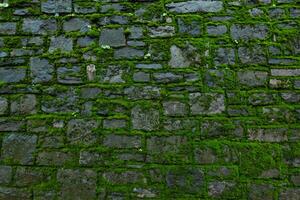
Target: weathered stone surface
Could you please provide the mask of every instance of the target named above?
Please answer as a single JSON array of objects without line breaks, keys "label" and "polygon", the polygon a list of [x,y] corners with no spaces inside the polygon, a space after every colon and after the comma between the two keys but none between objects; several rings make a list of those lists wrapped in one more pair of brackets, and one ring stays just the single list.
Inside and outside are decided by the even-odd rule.
[{"label": "weathered stone surface", "polygon": [[46,59],[42,59],[37,57],[34,57],[30,58],[30,66],[32,81],[34,83],[38,83],[47,82],[51,81],[53,76],[54,70],[54,66],[50,64],[48,60]]},{"label": "weathered stone surface", "polygon": [[11,22],[3,22],[1,23],[0,24],[0,34],[7,35],[14,35],[16,32],[17,27],[17,23]]},{"label": "weathered stone surface", "polygon": [[16,185],[19,186],[28,186],[35,185],[41,182],[47,178],[47,175],[44,173],[43,173],[37,169],[24,167],[18,167],[16,171],[15,177],[16,179]]},{"label": "weathered stone surface", "polygon": [[71,143],[72,144],[82,144],[89,145],[94,144],[98,141],[98,137],[100,137],[92,130],[95,129],[100,125],[99,121],[93,120],[77,119],[73,119],[69,121],[67,127],[67,141]]},{"label": "weathered stone surface", "polygon": [[36,109],[37,105],[37,102],[36,97],[37,96],[28,94],[28,95],[21,96],[17,99],[11,103],[11,114],[21,115],[30,114],[34,114],[38,111]]},{"label": "weathered stone surface", "polygon": [[125,88],[124,92],[128,97],[130,99],[156,99],[161,96],[160,91],[161,89],[159,87],[153,86],[148,86],[140,87],[130,86],[132,87]]},{"label": "weathered stone surface", "polygon": [[50,14],[59,13],[71,13],[72,11],[72,0],[46,0],[48,1],[43,1],[41,4],[41,11],[45,13],[52,13]]},{"label": "weathered stone surface", "polygon": [[50,46],[48,51],[51,53],[52,53],[57,50],[59,50],[63,52],[69,52],[73,50],[73,40],[71,38],[67,38],[63,36],[61,36],[53,37],[55,36],[51,37]]},{"label": "weathered stone surface", "polygon": [[274,76],[300,76],[300,69],[271,69],[271,75]]},{"label": "weathered stone surface", "polygon": [[164,103],[163,101],[164,114],[170,116],[183,116],[187,115],[188,111],[186,104],[179,101],[165,101]]},{"label": "weathered stone surface", "polygon": [[149,108],[149,109],[141,107],[142,106],[135,106],[132,110],[131,112],[132,126],[133,129],[149,131],[157,130],[159,127],[160,122],[159,121],[159,112],[157,109],[153,108]]},{"label": "weathered stone surface", "polygon": [[175,3],[171,3],[166,5],[167,9],[169,9],[169,11],[179,13],[186,13],[205,12],[218,12],[222,10],[223,8],[223,3],[220,1],[202,1],[204,0],[196,1],[192,0],[192,1],[181,2]]},{"label": "weathered stone surface", "polygon": [[178,82],[182,80],[183,78],[183,76],[178,74],[176,74],[169,72],[165,72],[167,73],[154,73],[153,76],[155,81],[159,83],[167,83]]},{"label": "weathered stone surface", "polygon": [[91,26],[89,20],[84,19],[80,18],[73,18],[69,20],[68,20],[63,23],[63,30],[66,32],[78,31],[82,33],[84,33],[88,32],[91,28]]},{"label": "weathered stone surface", "polygon": [[74,66],[70,68],[66,67],[59,67],[57,70],[57,79],[59,83],[70,84],[75,84],[82,83],[82,75],[80,74],[81,70],[80,66]]},{"label": "weathered stone surface", "polygon": [[10,83],[14,83],[19,82],[25,79],[26,77],[26,70],[25,68],[15,67],[1,67],[0,70],[0,80],[1,82]]},{"label": "weathered stone surface", "polygon": [[203,115],[220,114],[224,112],[225,110],[225,102],[224,96],[223,94],[215,93],[191,93],[189,96],[190,101],[189,105],[190,104],[191,113],[194,115]]},{"label": "weathered stone surface", "polygon": [[143,50],[127,47],[123,47],[125,48],[122,48],[115,50],[114,54],[114,58],[119,59],[127,59],[142,58],[144,56],[144,52]]},{"label": "weathered stone surface", "polygon": [[295,200],[299,199],[300,193],[300,189],[298,188],[287,188],[287,189],[280,191],[279,198],[279,200]]},{"label": "weathered stone surface", "polygon": [[227,31],[227,27],[224,25],[209,25],[211,26],[207,26],[207,31],[208,35],[215,36],[217,36],[225,34]]},{"label": "weathered stone surface", "polygon": [[170,37],[174,35],[175,33],[175,28],[172,26],[159,26],[157,27],[150,27],[149,29],[149,33],[150,37],[154,37],[152,38],[159,37]]},{"label": "weathered stone surface", "polygon": [[219,65],[222,64],[226,64],[231,65],[235,64],[235,56],[234,49],[230,48],[219,48],[218,50],[217,48],[216,54],[215,61],[214,59],[215,64]]},{"label": "weathered stone surface", "polygon": [[5,114],[7,112],[8,108],[8,102],[7,98],[1,97],[0,98],[0,115]]},{"label": "weathered stone surface", "polygon": [[138,39],[142,38],[144,34],[143,32],[143,28],[139,26],[132,26],[132,28],[131,26],[129,30],[130,32],[130,33],[128,37],[130,39]]},{"label": "weathered stone surface", "polygon": [[258,71],[242,70],[244,71],[239,71],[237,74],[239,82],[243,85],[250,86],[250,87],[257,86],[262,86],[266,85],[268,76],[268,72]]},{"label": "weathered stone surface", "polygon": [[124,30],[123,28],[119,28],[117,29],[103,29],[101,32],[100,39],[99,41],[100,45],[108,45],[112,47],[116,47],[125,46],[126,42],[125,36],[124,34]]},{"label": "weathered stone surface", "polygon": [[123,128],[127,127],[127,121],[123,119],[105,119],[103,122],[103,128],[109,128],[113,129],[118,128]]},{"label": "weathered stone surface", "polygon": [[233,190],[233,188],[236,184],[234,182],[220,181],[213,181],[215,182],[211,182],[208,187],[208,192],[209,196],[213,197],[214,198],[222,197],[223,194],[231,190]]},{"label": "weathered stone surface", "polygon": [[79,160],[79,164],[83,166],[93,166],[98,165],[96,166],[103,165],[105,161],[104,157],[101,153],[97,152],[89,151],[81,151],[80,154]]},{"label": "weathered stone surface", "polygon": [[41,166],[59,166],[70,165],[70,164],[75,162],[75,158],[76,158],[74,154],[68,152],[54,151],[42,151],[44,152],[40,152],[37,157],[37,164]]},{"label": "weathered stone surface", "polygon": [[31,192],[27,190],[22,188],[4,187],[1,186],[0,189],[0,199],[11,200],[28,200],[32,199],[31,196]]},{"label": "weathered stone surface", "polygon": [[266,63],[266,55],[264,51],[263,52],[263,47],[257,46],[253,46],[255,47],[239,47],[238,50],[238,56],[240,60],[243,64],[262,64]]},{"label": "weathered stone surface", "polygon": [[8,166],[2,166],[1,164],[0,169],[0,184],[9,184],[12,180],[12,167]]},{"label": "weathered stone surface", "polygon": [[137,72],[133,74],[133,80],[137,82],[149,82],[150,80],[150,75],[151,74],[147,73],[140,71],[141,72]]},{"label": "weathered stone surface", "polygon": [[268,28],[267,26],[263,24],[249,25],[242,25],[236,24],[232,26],[231,27],[230,31],[231,33],[231,37],[236,40],[240,40],[240,39],[244,40],[259,39],[266,39],[268,35]]},{"label": "weathered stone surface", "polygon": [[72,199],[76,200],[85,199],[95,199],[96,197],[96,192],[97,174],[96,172],[90,169],[86,169],[82,170],[78,169],[60,169],[57,174],[57,179],[60,184],[61,184],[60,193],[60,198],[65,199]]},{"label": "weathered stone surface", "polygon": [[108,68],[103,69],[101,75],[101,80],[102,82],[111,83],[125,83],[124,77],[128,72],[129,71],[127,67],[123,67],[114,65],[110,65],[106,67]]},{"label": "weathered stone surface", "polygon": [[250,129],[248,130],[248,134],[249,140],[255,140],[265,142],[283,142],[288,140],[288,130],[284,128],[280,128],[282,129]]},{"label": "weathered stone surface", "polygon": [[188,43],[184,49],[182,49],[175,45],[172,45],[170,49],[171,54],[171,58],[168,64],[172,67],[174,68],[178,68],[189,67],[193,65],[196,65],[200,63],[200,56],[197,52],[197,49],[191,45],[189,44]]},{"label": "weathered stone surface", "polygon": [[139,136],[120,135],[117,135],[111,134],[104,137],[103,145],[108,147],[115,148],[140,148],[142,144],[141,143],[141,137]]},{"label": "weathered stone surface", "polygon": [[12,133],[5,136],[3,140],[1,158],[10,162],[17,164],[28,165],[32,165],[34,161],[34,159],[33,155],[36,149],[37,137],[36,135],[28,135]]},{"label": "weathered stone surface", "polygon": [[264,184],[252,184],[249,188],[249,199],[258,200],[262,199],[271,200],[275,198],[275,192],[274,194],[275,189],[272,185]]},{"label": "weathered stone surface", "polygon": [[51,19],[43,20],[27,18],[23,20],[22,29],[23,32],[32,34],[45,35],[51,34],[55,33],[58,29],[57,27],[57,23],[55,19]]},{"label": "weathered stone surface", "polygon": [[77,41],[77,45],[81,47],[86,47],[94,43],[96,43],[96,38],[94,38],[89,36],[85,36],[83,37],[79,37]]},{"label": "weathered stone surface", "polygon": [[204,183],[204,173],[201,169],[193,168],[180,168],[178,169],[174,168],[176,169],[171,169],[167,172],[166,177],[167,188],[174,189],[174,190],[178,189],[184,192],[189,193],[195,194],[196,193],[204,193],[203,191],[205,186]]},{"label": "weathered stone surface", "polygon": [[131,171],[120,172],[116,172],[110,171],[112,172],[104,172],[102,176],[108,182],[112,184],[122,184],[139,183],[145,183],[146,181],[143,174],[141,172]]},{"label": "weathered stone surface", "polygon": [[192,36],[199,36],[201,32],[199,22],[195,20],[194,20],[190,22],[189,23],[184,20],[184,18],[178,18],[177,20],[178,28],[178,32],[182,34],[188,34]]}]

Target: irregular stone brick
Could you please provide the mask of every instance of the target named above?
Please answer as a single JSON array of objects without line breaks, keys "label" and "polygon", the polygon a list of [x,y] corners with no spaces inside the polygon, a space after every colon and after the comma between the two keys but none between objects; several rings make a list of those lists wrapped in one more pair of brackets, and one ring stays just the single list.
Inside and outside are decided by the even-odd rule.
[{"label": "irregular stone brick", "polygon": [[214,60],[215,64],[219,65],[222,64],[226,64],[231,65],[235,64],[235,56],[234,49],[230,48],[220,48],[218,49],[217,49],[215,58]]},{"label": "irregular stone brick", "polygon": [[227,31],[227,27],[224,25],[209,25],[211,26],[207,26],[207,31],[208,35],[215,36],[217,36],[225,34]]},{"label": "irregular stone brick", "polygon": [[119,28],[117,29],[103,29],[100,36],[100,40],[99,41],[100,45],[108,45],[112,47],[116,47],[125,46],[126,42],[125,36],[124,34],[124,30],[123,28]]},{"label": "irregular stone brick", "polygon": [[37,137],[36,135],[28,135],[12,133],[13,134],[6,135],[3,140],[2,149],[2,159],[8,160],[12,162],[12,163],[26,165],[32,165],[34,161],[33,153],[34,153],[36,149]]},{"label": "irregular stone brick", "polygon": [[143,33],[143,28],[138,26],[132,26],[132,28],[131,26],[129,30],[130,32],[130,33],[128,37],[130,39],[138,39],[142,38],[144,34]]},{"label": "irregular stone brick", "polygon": [[287,188],[287,189],[280,191],[279,198],[279,200],[298,200],[300,196],[300,189],[298,188]]},{"label": "irregular stone brick", "polygon": [[172,26],[159,26],[157,27],[150,27],[149,30],[149,36],[154,38],[157,37],[170,37],[174,35],[175,33],[175,28]]},{"label": "irregular stone brick", "polygon": [[199,22],[195,20],[194,19],[191,23],[185,22],[184,18],[178,18],[177,21],[178,29],[179,33],[184,34],[188,34],[192,36],[199,36],[201,32]]},{"label": "irregular stone brick", "polygon": [[37,164],[43,166],[63,166],[71,163],[75,161],[75,155],[71,153],[67,152],[53,151],[42,151],[44,152],[40,152],[37,157]]},{"label": "irregular stone brick", "polygon": [[5,114],[7,112],[8,108],[8,102],[7,98],[1,97],[0,98],[0,115]]},{"label": "irregular stone brick", "polygon": [[55,33],[57,30],[57,23],[55,19],[51,19],[43,20],[27,18],[23,20],[22,29],[23,32],[33,34],[43,35],[47,35]]},{"label": "irregular stone brick", "polygon": [[8,35],[12,35],[16,34],[17,24],[18,23],[10,22],[3,22],[1,23],[0,24],[0,34]]},{"label": "irregular stone brick", "polygon": [[89,20],[78,18],[73,18],[69,20],[64,22],[63,25],[63,30],[67,32],[78,31],[82,33],[84,33],[88,32],[91,28],[91,26]]},{"label": "irregular stone brick", "polygon": [[268,30],[269,30],[267,26],[262,24],[250,25],[245,25],[236,24],[232,25],[230,30],[231,34],[231,37],[236,40],[240,40],[240,39],[244,40],[259,39],[266,39],[268,35]]},{"label": "irregular stone brick", "polygon": [[10,83],[14,83],[22,81],[26,78],[26,70],[25,68],[13,67],[1,67],[0,70],[0,80],[1,82]]},{"label": "irregular stone brick", "polygon": [[237,72],[238,79],[241,84],[252,87],[253,86],[262,86],[266,85],[267,82],[268,74],[267,72],[259,71],[242,70]]},{"label": "irregular stone brick", "polygon": [[67,127],[67,141],[71,143],[72,144],[83,144],[88,145],[95,144],[98,140],[99,139],[97,134],[92,130],[95,129],[100,125],[99,121],[93,120],[77,119],[73,119],[69,121]]},{"label": "irregular stone brick", "polygon": [[188,112],[186,104],[178,101],[165,101],[164,103],[163,101],[164,114],[170,116],[183,116],[187,115]]},{"label": "irregular stone brick", "polygon": [[190,101],[189,105],[190,104],[191,113],[194,115],[203,115],[220,114],[224,112],[225,110],[225,102],[224,96],[223,94],[215,93],[191,93],[189,96]]},{"label": "irregular stone brick", "polygon": [[77,84],[82,83],[82,75],[80,74],[81,70],[80,66],[74,66],[70,68],[68,67],[59,67],[57,70],[57,79],[59,83],[70,84]]},{"label": "irregular stone brick", "polygon": [[151,74],[147,73],[140,71],[141,72],[137,72],[133,74],[133,80],[136,82],[149,82],[150,80],[150,75]]},{"label": "irregular stone brick", "polygon": [[271,69],[271,75],[274,76],[300,76],[300,69]]},{"label": "irregular stone brick", "polygon": [[269,200],[273,200],[275,197],[275,189],[272,185],[264,184],[251,184],[249,191],[249,199],[258,200],[262,199]]},{"label": "irregular stone brick", "polygon": [[238,55],[241,62],[241,63],[246,64],[265,64],[266,62],[266,54],[264,51],[263,47],[259,46],[255,46],[253,47],[239,47],[238,50]]},{"label": "irregular stone brick", "polygon": [[113,128],[111,129],[119,128],[123,128],[127,127],[127,121],[123,119],[105,119],[103,122],[103,128]]},{"label": "irregular stone brick", "polygon": [[140,130],[151,131],[156,130],[158,129],[160,124],[159,119],[160,119],[159,114],[159,110],[152,108],[147,109],[140,106],[135,106],[131,111],[132,128],[135,129]]},{"label": "irregular stone brick", "polygon": [[83,36],[85,37],[79,37],[77,40],[77,45],[80,47],[86,47],[96,42],[96,39],[92,37],[88,36]]},{"label": "irregular stone brick", "polygon": [[[234,182],[228,181],[216,181],[209,183],[208,190],[209,197],[210,196],[214,198],[218,198],[222,197],[226,195],[225,193],[229,191],[232,192],[232,191],[236,185]],[[237,195],[232,196],[235,197],[237,197]]]},{"label": "irregular stone brick", "polygon": [[41,182],[47,178],[46,174],[42,173],[42,172],[37,170],[37,169],[22,167],[18,167],[16,171],[15,177],[16,181],[16,185],[19,186],[28,186],[35,185]]},{"label": "irregular stone brick", "polygon": [[125,83],[124,76],[128,73],[129,69],[128,68],[120,67],[122,66],[109,65],[107,68],[103,69],[101,76],[101,81],[109,83]]},{"label": "irregular stone brick", "polygon": [[0,190],[0,199],[7,200],[30,200],[32,199],[31,194],[31,192],[23,188],[4,187],[2,187],[1,185]]},{"label": "irregular stone brick", "polygon": [[37,102],[36,97],[37,96],[28,94],[20,97],[11,103],[11,114],[23,115],[26,114],[34,114],[38,111],[36,109],[37,105]]},{"label": "irregular stone brick", "polygon": [[140,148],[141,146],[141,137],[139,136],[120,135],[119,135],[112,134],[105,136],[103,143],[104,146],[115,148]]},{"label": "irregular stone brick", "polygon": [[12,178],[12,167],[8,166],[0,166],[0,184],[9,184],[11,182]]},{"label": "irregular stone brick", "polygon": [[114,58],[119,59],[131,59],[138,58],[136,59],[144,57],[144,51],[142,50],[137,49],[129,47],[123,47],[125,48],[116,49],[114,52]]},{"label": "irregular stone brick", "polygon": [[250,129],[248,130],[248,134],[249,140],[254,140],[266,142],[280,142],[287,141],[288,139],[288,130],[284,128],[276,128],[271,129]]},{"label": "irregular stone brick", "polygon": [[191,45],[189,44],[188,43],[184,49],[182,49],[180,48],[175,45],[172,45],[170,49],[171,54],[171,58],[168,64],[172,67],[174,68],[178,68],[189,67],[193,65],[198,65],[200,62],[200,56],[197,52],[197,49]]},{"label": "irregular stone brick", "polygon": [[147,86],[141,87],[135,86],[131,86],[126,88],[125,87],[124,94],[128,96],[128,99],[156,99],[160,97],[161,96],[160,91],[162,90],[158,87],[154,86]]},{"label": "irregular stone brick", "polygon": [[69,52],[73,50],[73,40],[71,38],[67,38],[63,36],[56,36],[58,37],[53,36],[52,38],[51,36],[50,46],[48,51],[50,52],[48,53],[53,53],[54,51],[59,50],[63,52]]},{"label": "irregular stone brick", "polygon": [[41,59],[37,57],[31,57],[30,60],[30,64],[31,76],[33,79],[32,81],[35,83],[49,82],[48,81],[52,80],[53,75],[54,71],[54,66],[50,64],[48,60],[46,59]]},{"label": "irregular stone brick", "polygon": [[198,1],[190,1],[174,3],[166,4],[166,8],[170,10],[168,11],[179,13],[187,13],[206,12],[218,12],[222,10],[223,8],[223,3],[220,1],[205,1],[202,0]]},{"label": "irregular stone brick", "polygon": [[98,165],[96,166],[103,165],[105,162],[105,158],[102,154],[98,152],[86,151],[81,151],[80,153],[79,164],[83,166],[91,166]]},{"label": "irregular stone brick", "polygon": [[41,11],[45,13],[52,13],[50,14],[59,13],[71,13],[72,11],[72,0],[48,0],[41,3]]},{"label": "irregular stone brick", "polygon": [[109,171],[103,173],[103,178],[108,182],[112,184],[122,184],[139,183],[146,183],[146,180],[144,176],[141,172],[131,171],[117,172]]},{"label": "irregular stone brick", "polygon": [[159,83],[167,83],[178,82],[182,80],[183,78],[183,76],[178,74],[176,74],[169,72],[165,72],[167,73],[154,73],[153,76],[155,81]]},{"label": "irregular stone brick", "polygon": [[90,169],[86,169],[82,170],[78,169],[59,169],[57,175],[57,179],[60,184],[61,184],[60,193],[60,198],[65,199],[72,199],[76,200],[85,199],[95,199],[96,197],[96,192],[97,174],[96,172]]}]

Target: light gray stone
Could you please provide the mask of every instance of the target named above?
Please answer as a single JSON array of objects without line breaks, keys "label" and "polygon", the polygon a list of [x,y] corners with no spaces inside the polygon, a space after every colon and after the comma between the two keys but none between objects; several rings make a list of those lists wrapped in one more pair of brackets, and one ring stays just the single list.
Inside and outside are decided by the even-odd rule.
[{"label": "light gray stone", "polygon": [[50,64],[48,60],[47,59],[43,59],[36,57],[31,57],[30,60],[30,66],[32,81],[34,83],[38,83],[47,82],[51,81],[53,76],[54,70],[54,66]]},{"label": "light gray stone", "polygon": [[61,36],[54,37],[56,36],[51,37],[50,46],[48,51],[51,53],[52,53],[57,50],[59,50],[63,52],[69,52],[73,50],[73,40],[71,38],[67,38],[61,35]]},{"label": "light gray stone", "polygon": [[159,119],[160,119],[159,114],[159,110],[152,108],[144,108],[140,106],[135,106],[131,111],[132,128],[134,129],[141,130],[150,131],[157,130],[159,127],[160,122]]},{"label": "light gray stone", "polygon": [[55,14],[56,13],[71,13],[72,11],[72,0],[46,0],[48,1],[43,1],[41,4],[41,11],[45,13]]},{"label": "light gray stone", "polygon": [[223,2],[219,1],[209,1],[199,0],[197,1],[194,0],[190,1],[182,2],[166,4],[166,7],[169,11],[179,13],[187,13],[206,12],[218,12],[222,10],[223,8]]},{"label": "light gray stone", "polygon": [[101,32],[100,39],[99,41],[100,45],[108,45],[112,47],[118,47],[125,46],[126,42],[126,41],[123,28],[119,28],[117,29],[103,29]]},{"label": "light gray stone", "polygon": [[55,19],[51,19],[43,20],[37,19],[25,18],[23,21],[22,27],[22,31],[26,33],[42,35],[47,35],[55,33],[57,30],[57,23]]},{"label": "light gray stone", "polygon": [[225,110],[225,98],[223,94],[217,93],[191,93],[189,96],[190,101],[190,105],[191,113],[194,115],[203,115],[220,114],[224,112]]}]

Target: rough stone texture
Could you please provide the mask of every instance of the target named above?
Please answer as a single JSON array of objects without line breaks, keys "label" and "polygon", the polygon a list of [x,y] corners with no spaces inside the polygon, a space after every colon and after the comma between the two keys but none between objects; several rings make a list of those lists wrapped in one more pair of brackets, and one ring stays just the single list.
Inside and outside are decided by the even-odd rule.
[{"label": "rough stone texture", "polygon": [[202,115],[219,114],[225,111],[225,99],[223,94],[213,93],[191,93],[189,96],[190,101],[189,105],[190,103],[191,114],[196,115]]},{"label": "rough stone texture", "polygon": [[54,69],[53,65],[51,65],[47,59],[41,59],[37,57],[32,57],[30,60],[30,66],[32,81],[34,83],[48,82],[52,80]]},{"label": "rough stone texture", "polygon": [[111,200],[131,199],[184,200],[299,200],[300,174],[300,67],[299,4],[297,0],[85,0],[0,0],[0,200]]},{"label": "rough stone texture", "polygon": [[8,161],[16,164],[27,165],[32,165],[34,161],[33,153],[35,152],[36,148],[37,136],[33,135],[29,135],[17,134],[13,133],[5,136],[3,140],[1,158]]},{"label": "rough stone texture", "polygon": [[166,5],[166,7],[170,10],[168,11],[179,13],[186,13],[205,12],[218,12],[222,10],[223,8],[223,3],[220,1],[205,1],[199,0],[201,1],[190,1],[175,3],[171,3]]}]

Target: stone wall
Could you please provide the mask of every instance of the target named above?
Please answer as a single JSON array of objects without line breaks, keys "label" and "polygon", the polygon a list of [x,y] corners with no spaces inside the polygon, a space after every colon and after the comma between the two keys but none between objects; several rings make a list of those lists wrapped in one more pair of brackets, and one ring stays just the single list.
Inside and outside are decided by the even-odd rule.
[{"label": "stone wall", "polygon": [[300,200],[300,4],[295,0],[188,0],[183,2],[179,0],[71,0],[5,0],[0,5],[0,200],[55,199],[73,200],[108,199],[203,199]]}]

